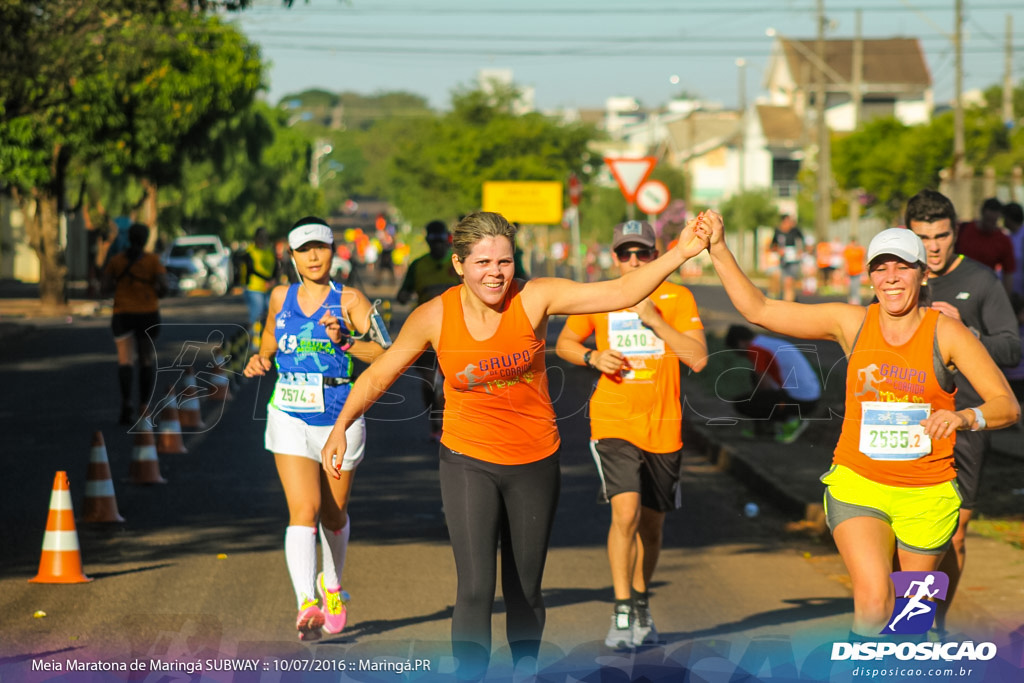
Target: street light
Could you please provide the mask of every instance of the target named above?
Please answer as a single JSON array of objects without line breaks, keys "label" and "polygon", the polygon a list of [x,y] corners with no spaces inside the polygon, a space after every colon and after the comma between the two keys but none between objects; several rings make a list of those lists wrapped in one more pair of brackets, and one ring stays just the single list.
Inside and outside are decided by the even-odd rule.
[{"label": "street light", "polygon": [[333,147],[327,140],[321,139],[317,139],[314,143],[313,149],[311,155],[311,160],[309,178],[310,183],[314,188],[318,188],[320,184],[319,171],[320,160],[332,152]]},{"label": "street light", "polygon": [[735,63],[738,68],[738,106],[740,118],[739,153],[738,157],[739,165],[739,189],[741,193],[745,191],[745,159],[746,125],[747,120],[746,111],[746,67],[747,63],[744,58],[737,58]]}]

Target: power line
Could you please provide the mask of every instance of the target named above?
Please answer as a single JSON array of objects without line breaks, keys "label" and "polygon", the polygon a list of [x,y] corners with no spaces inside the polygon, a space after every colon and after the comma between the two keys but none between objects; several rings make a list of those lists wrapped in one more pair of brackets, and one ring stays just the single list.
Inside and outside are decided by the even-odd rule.
[{"label": "power line", "polygon": [[[327,53],[347,53],[389,55],[446,56],[479,55],[537,57],[560,56],[653,57],[735,57],[737,49],[726,47],[715,50],[689,48],[685,46],[673,47],[653,47],[640,45],[633,49],[618,49],[611,52],[605,44],[570,48],[536,47],[510,48],[491,45],[438,47],[430,46],[400,46],[375,44],[329,43],[316,44],[307,42],[302,44],[262,40],[260,46],[270,49],[322,54]],[[977,55],[1002,53],[1003,49],[998,46],[979,46],[968,49],[963,52]],[[773,54],[769,45],[759,50],[744,50],[751,57],[768,57]],[[886,53],[876,51],[880,56]]]},{"label": "power line", "polygon": [[[602,7],[591,3],[575,6],[525,8],[512,5],[501,7],[483,6],[478,3],[449,7],[440,6],[434,3],[425,5],[352,7],[340,3],[336,5],[320,7],[298,7],[286,11],[301,12],[305,15],[315,14],[346,15],[356,17],[397,15],[500,15],[568,15],[572,16],[661,14],[666,15],[715,15],[784,13],[805,16],[808,8],[779,7],[771,3],[741,5],[695,6],[675,2],[669,5],[653,6],[638,6],[617,2],[612,5]],[[908,9],[891,3],[874,5],[854,4],[828,7],[828,14],[862,12],[879,13],[906,13]],[[1019,2],[1014,1],[1002,3],[971,4],[971,12],[1019,9]],[[915,10],[944,12],[950,9],[948,4],[917,5]],[[245,14],[258,14],[282,11],[276,7],[269,7],[265,9],[261,6],[246,10]]]}]

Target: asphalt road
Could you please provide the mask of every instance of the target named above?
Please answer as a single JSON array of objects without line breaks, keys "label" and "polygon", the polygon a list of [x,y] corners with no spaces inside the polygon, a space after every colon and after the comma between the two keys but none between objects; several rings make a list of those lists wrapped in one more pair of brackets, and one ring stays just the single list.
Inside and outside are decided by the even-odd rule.
[{"label": "asphalt road", "polygon": [[[5,398],[0,405],[4,452],[0,489],[0,673],[2,680],[45,680],[60,675],[35,669],[57,662],[169,662],[180,670],[190,662],[250,657],[260,661],[255,674],[208,672],[209,680],[290,679],[286,662],[323,660],[331,670],[310,680],[394,680],[394,672],[351,671],[360,659],[402,662],[424,659],[431,668],[407,675],[447,678],[453,664],[446,654],[456,579],[439,496],[436,461],[415,377],[403,377],[368,416],[368,455],[357,474],[351,508],[353,531],[343,582],[354,598],[346,632],[313,646],[297,642],[293,624],[294,600],[282,553],[286,507],[270,455],[261,447],[268,382],[242,381],[230,403],[204,406],[208,431],[186,437],[187,454],[160,457],[165,485],[139,486],[126,482],[133,437],[117,424],[116,362],[106,317],[42,326],[8,340],[0,369]],[[669,517],[661,561],[653,588],[652,611],[666,645],[637,652],[611,653],[603,644],[611,610],[611,591],[604,545],[610,511],[595,502],[597,480],[587,446],[586,400],[593,377],[588,370],[562,364],[549,350],[550,383],[562,436],[562,491],[544,583],[548,617],[540,667],[555,680],[582,679],[598,669],[621,671],[619,678],[677,679],[683,668],[708,674],[703,680],[726,680],[740,666],[788,675],[824,666],[816,675],[828,679],[821,648],[846,635],[852,604],[829,549],[783,534],[784,515],[698,456],[688,455],[684,508]],[[37,568],[54,472],[68,471],[75,508],[80,511],[91,436],[103,430],[123,524],[78,527],[82,561],[93,582],[74,585],[29,584]],[[191,341],[200,349],[193,364],[199,371],[213,340],[232,335],[245,314],[240,299],[175,299],[166,304],[158,346],[161,391],[180,371],[171,365]],[[495,609],[493,677],[500,678],[508,661],[500,587]],[[162,680],[160,674],[146,667],[132,680]],[[750,518],[742,512],[748,502],[760,502],[760,515]],[[548,336],[551,349],[558,327],[554,320]]]}]

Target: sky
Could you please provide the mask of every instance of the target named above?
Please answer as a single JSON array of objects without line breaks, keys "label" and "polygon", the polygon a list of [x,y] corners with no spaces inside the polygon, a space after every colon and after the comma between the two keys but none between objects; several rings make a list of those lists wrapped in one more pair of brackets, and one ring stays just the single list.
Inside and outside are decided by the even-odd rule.
[{"label": "sky", "polygon": [[[278,0],[254,0],[253,6],[233,19],[269,62],[267,99],[274,104],[287,94],[317,87],[332,92],[352,91],[362,94],[401,90],[423,95],[436,110],[449,109],[452,90],[475,85],[478,69],[511,69],[516,85],[533,87],[538,109],[565,107],[602,108],[608,96],[634,96],[646,107],[656,107],[683,93],[734,108],[743,96],[750,103],[765,94],[763,86],[773,40],[765,34],[769,28],[788,38],[815,39],[817,0],[307,0],[296,0],[289,10]],[[858,9],[864,38],[915,37],[921,41],[932,76],[936,104],[950,103],[954,90],[954,0],[824,0],[829,38],[850,39],[855,35]],[[1024,81],[1024,0],[964,0],[964,90],[1003,84],[1007,25],[1012,21],[1013,83]]]}]

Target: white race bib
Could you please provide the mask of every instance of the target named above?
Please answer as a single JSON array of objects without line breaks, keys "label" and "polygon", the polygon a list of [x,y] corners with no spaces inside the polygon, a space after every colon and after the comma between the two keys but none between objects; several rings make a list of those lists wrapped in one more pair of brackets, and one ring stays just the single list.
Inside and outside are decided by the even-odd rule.
[{"label": "white race bib", "polygon": [[275,407],[285,412],[302,413],[317,413],[324,412],[325,408],[323,385],[323,375],[319,373],[280,373],[276,384],[272,402]]},{"label": "white race bib", "polygon": [[655,357],[664,355],[665,347],[663,340],[651,330],[643,325],[635,312],[614,312],[608,314],[608,328],[609,346],[627,357]]},{"label": "white race bib", "polygon": [[931,441],[920,422],[929,416],[931,405],[924,403],[889,402],[869,402],[862,402],[862,417],[859,450],[870,458],[877,460],[906,461],[917,459],[931,452]]},{"label": "white race bib", "polygon": [[629,366],[619,371],[622,378],[628,380],[650,379],[652,370],[642,370],[645,366],[643,359],[650,358],[660,358],[664,356],[665,348],[664,341],[642,323],[637,313],[625,311],[608,313],[608,335],[610,348],[620,352],[625,358]]}]

